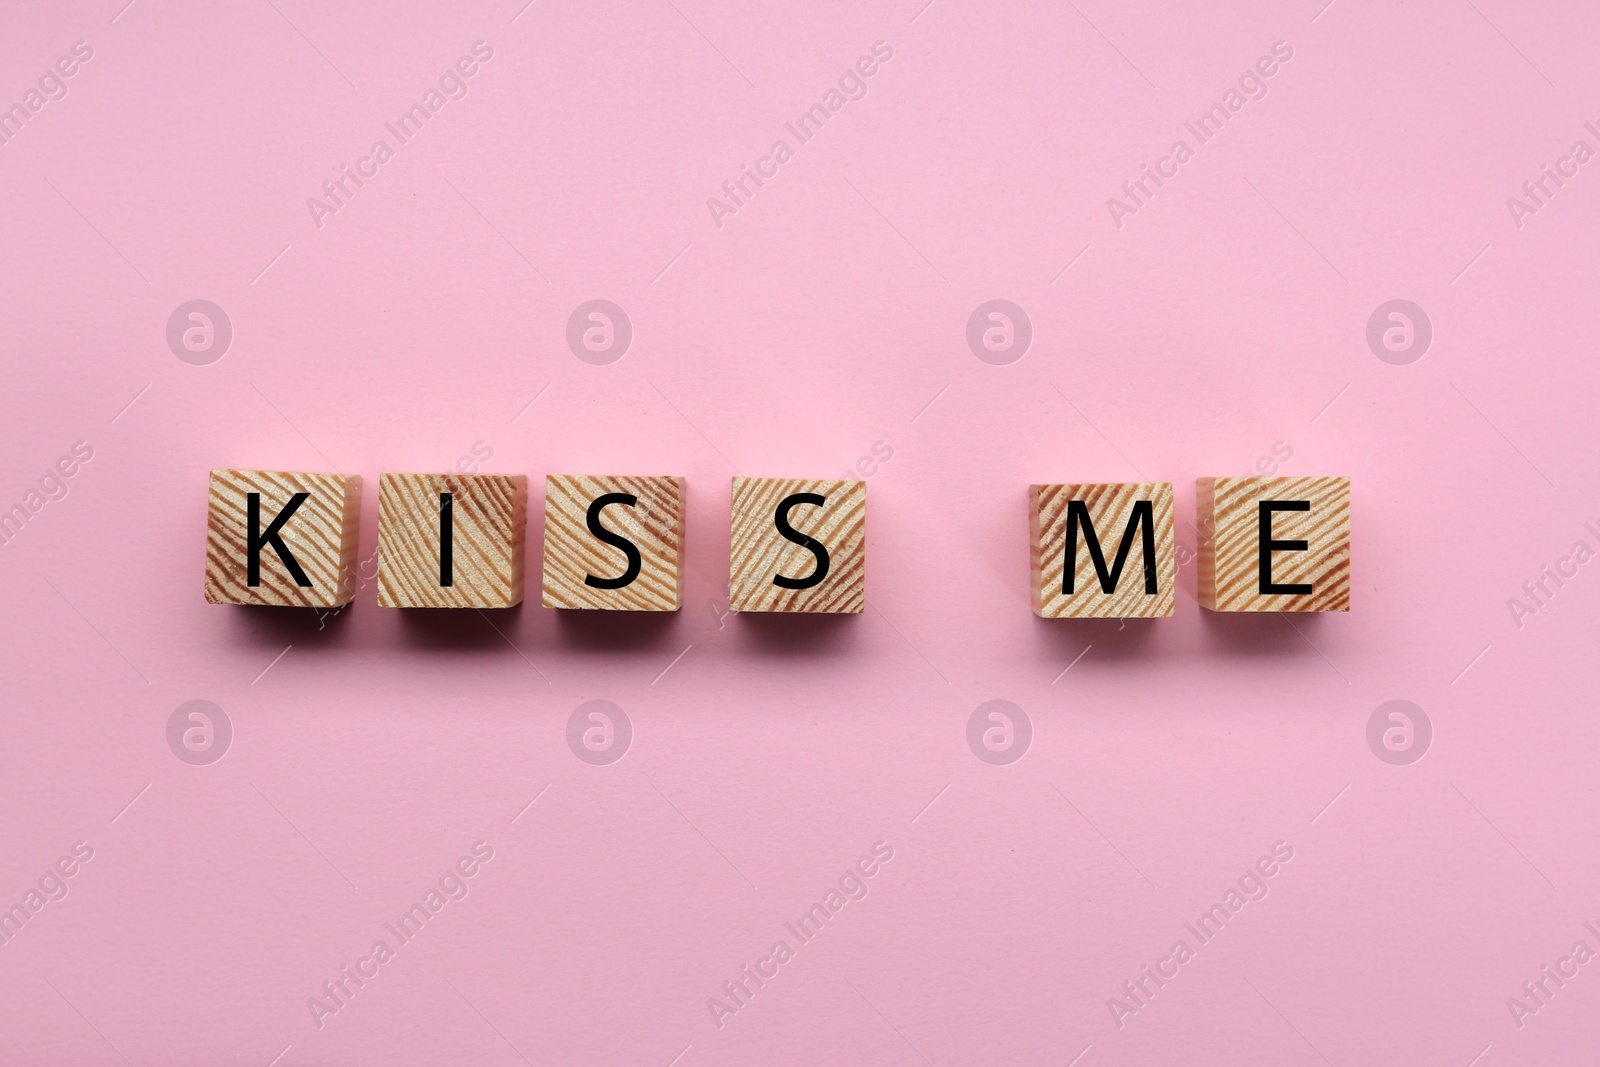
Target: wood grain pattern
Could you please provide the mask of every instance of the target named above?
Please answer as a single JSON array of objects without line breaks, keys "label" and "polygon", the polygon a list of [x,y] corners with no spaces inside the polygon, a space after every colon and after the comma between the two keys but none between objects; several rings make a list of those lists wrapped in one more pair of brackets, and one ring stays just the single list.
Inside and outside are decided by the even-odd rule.
[{"label": "wood grain pattern", "polygon": [[[1038,484],[1029,486],[1033,612],[1043,618],[1123,618],[1170,617],[1174,614],[1176,573],[1172,485],[1168,483],[1092,483],[1084,484]],[[1154,557],[1147,561],[1144,549],[1144,521],[1140,523],[1112,592],[1106,592],[1089,546],[1088,525],[1092,526],[1108,575],[1113,568],[1138,502],[1149,501],[1149,521]],[[1069,504],[1081,501],[1090,524],[1080,521],[1075,544],[1069,544]],[[1063,590],[1068,551],[1074,552],[1072,592]],[[1153,566],[1156,592],[1146,592],[1146,565]]]},{"label": "wood grain pattern", "polygon": [[[332,474],[240,469],[215,469],[210,471],[204,596],[210,603],[326,608],[344,605],[354,597],[361,477]],[[270,544],[260,551],[259,586],[248,585],[249,493],[259,494],[259,535],[265,532],[297,493],[309,494],[279,528],[278,535],[310,585],[302,586]]]},{"label": "wood grain pattern", "polygon": [[[381,607],[500,608],[517,605],[523,599],[527,484],[525,475],[384,473],[380,475],[378,601]],[[441,585],[441,495],[451,493],[451,585]]]},{"label": "wood grain pattern", "polygon": [[[670,476],[598,476],[552,475],[546,479],[542,604],[550,608],[637,611],[677,611],[682,605],[686,479]],[[595,501],[610,494],[626,494],[637,500],[633,506],[619,501],[604,505],[596,515],[602,529],[632,542],[639,556],[637,574],[623,587],[612,589],[596,587],[586,579],[617,580],[627,576],[631,563],[624,549],[597,538],[588,528],[588,511]]]},{"label": "wood grain pattern", "polygon": [[[730,609],[737,611],[857,613],[864,611],[866,482],[847,480],[811,480],[737,477],[733,478],[730,559]],[[829,559],[828,573],[820,583],[807,589],[788,589],[775,584],[775,576],[801,580],[814,573],[818,560],[811,550],[784,537],[777,528],[776,515],[780,501],[800,492],[824,496],[825,505],[799,504],[788,511],[788,522],[797,533],[818,540],[826,549]]]},{"label": "wood grain pattern", "polygon": [[[1351,481],[1344,477],[1287,478],[1235,477],[1197,480],[1200,543],[1198,579],[1200,604],[1214,611],[1344,612],[1350,610]],[[1309,511],[1276,511],[1271,518],[1271,539],[1278,541],[1306,540],[1307,550],[1280,549],[1270,552],[1271,580],[1274,585],[1309,584],[1311,593],[1262,593],[1262,545],[1260,501],[1308,502]]]}]

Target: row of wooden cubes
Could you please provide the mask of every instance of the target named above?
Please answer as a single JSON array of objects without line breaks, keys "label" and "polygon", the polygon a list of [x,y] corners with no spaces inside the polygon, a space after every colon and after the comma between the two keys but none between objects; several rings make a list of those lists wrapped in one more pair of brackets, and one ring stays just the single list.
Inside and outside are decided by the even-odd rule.
[{"label": "row of wooden cubes", "polygon": [[[210,473],[205,595],[213,603],[331,608],[349,603],[355,594],[360,476],[221,468]],[[1199,480],[1199,599],[1216,611],[1345,611],[1349,609],[1350,485],[1348,478],[1245,478]],[[385,607],[504,608],[523,600],[527,485],[523,474],[380,474],[377,599]],[[1175,612],[1176,547],[1171,483],[1039,484],[1030,487],[1033,608],[1043,617],[1168,617]],[[668,611],[681,607],[686,483],[679,477],[551,475],[546,484],[541,603],[553,608]],[[865,482],[735,477],[732,486],[729,599],[735,611],[858,613],[865,607]]]}]

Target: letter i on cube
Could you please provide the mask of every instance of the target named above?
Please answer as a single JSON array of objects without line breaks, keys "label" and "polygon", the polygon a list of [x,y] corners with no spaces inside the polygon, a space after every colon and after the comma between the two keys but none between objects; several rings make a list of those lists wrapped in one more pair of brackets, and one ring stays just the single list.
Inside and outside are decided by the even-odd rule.
[{"label": "letter i on cube", "polygon": [[421,608],[507,608],[523,600],[527,484],[526,475],[381,473],[379,497],[379,552],[377,602],[380,607]]}]

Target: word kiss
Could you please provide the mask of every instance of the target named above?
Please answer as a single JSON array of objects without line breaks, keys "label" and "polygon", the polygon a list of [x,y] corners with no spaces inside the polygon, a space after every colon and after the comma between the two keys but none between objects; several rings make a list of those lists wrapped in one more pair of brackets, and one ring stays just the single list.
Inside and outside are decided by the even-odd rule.
[{"label": "word kiss", "polygon": [[[1350,482],[1348,478],[1223,477],[1198,479],[1199,601],[1213,612],[1341,612],[1350,610]],[[336,474],[220,469],[210,475],[205,594],[211,603],[331,608],[354,599],[361,477]],[[380,607],[505,608],[523,601],[527,486],[526,475],[390,473],[379,475],[377,600]],[[1044,618],[1172,617],[1176,608],[1173,488],[1170,483],[1035,484],[1029,490],[1033,611]],[[550,475],[546,482],[541,603],[548,608],[673,612],[681,607],[686,481],[679,477]],[[734,477],[731,491],[730,606],[733,611],[859,613],[865,608],[865,481]]]}]

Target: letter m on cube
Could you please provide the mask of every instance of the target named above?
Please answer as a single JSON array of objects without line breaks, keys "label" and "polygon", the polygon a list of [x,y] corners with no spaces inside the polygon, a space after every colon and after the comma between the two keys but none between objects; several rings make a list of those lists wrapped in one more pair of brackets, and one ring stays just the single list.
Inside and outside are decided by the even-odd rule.
[{"label": "letter m on cube", "polygon": [[1172,485],[1168,483],[1088,483],[1030,485],[1031,576],[1033,611],[1042,618],[1121,618],[1170,617],[1174,614],[1176,574]]}]

